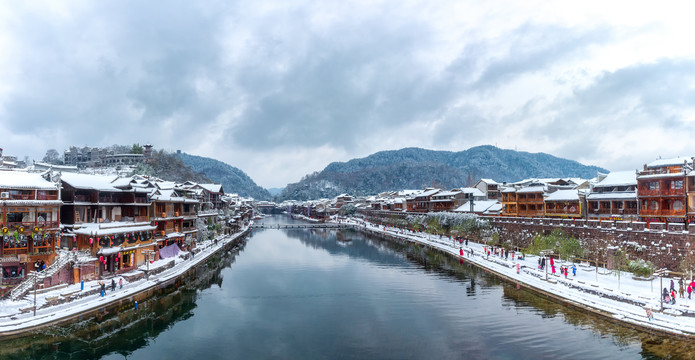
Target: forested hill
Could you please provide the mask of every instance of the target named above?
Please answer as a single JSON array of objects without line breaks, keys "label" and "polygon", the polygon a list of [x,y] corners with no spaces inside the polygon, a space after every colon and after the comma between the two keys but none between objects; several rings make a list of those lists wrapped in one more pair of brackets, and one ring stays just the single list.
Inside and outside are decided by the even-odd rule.
[{"label": "forested hill", "polygon": [[563,159],[544,153],[531,153],[502,149],[492,146],[478,146],[460,152],[438,151],[415,148],[378,152],[367,157],[348,161],[331,163],[322,171],[305,176],[300,182],[289,184],[277,198],[278,201],[289,199],[303,200],[334,197],[342,193],[354,195],[370,195],[389,190],[416,189],[432,186],[448,189],[473,185],[481,178],[489,178],[499,182],[512,182],[530,178],[577,177],[588,179],[596,177],[598,171],[606,173],[607,170],[594,166],[587,166],[572,160]]},{"label": "forested hill", "polygon": [[203,174],[215,183],[221,183],[226,193],[238,193],[240,196],[251,197],[258,200],[267,200],[271,199],[270,193],[265,189],[259,186],[245,173],[239,169],[223,162],[214,159],[182,153],[174,154],[195,171]]}]

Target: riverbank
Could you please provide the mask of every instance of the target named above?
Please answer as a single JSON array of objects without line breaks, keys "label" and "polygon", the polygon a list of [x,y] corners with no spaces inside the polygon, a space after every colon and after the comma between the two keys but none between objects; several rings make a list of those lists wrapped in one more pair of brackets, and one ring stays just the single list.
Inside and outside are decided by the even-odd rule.
[{"label": "riverbank", "polygon": [[[162,259],[150,264],[149,269],[151,275],[146,279],[143,273],[144,267],[125,273],[113,278],[117,284],[115,291],[111,291],[109,279],[107,282],[107,290],[105,296],[100,296],[100,288],[97,280],[86,281],[82,290],[79,283],[46,291],[35,295],[31,292],[21,300],[16,301],[8,300],[0,301],[0,337],[6,338],[16,336],[45,327],[67,322],[86,315],[98,309],[110,306],[114,304],[134,304],[139,296],[161,286],[165,286],[198,266],[217,253],[233,246],[249,233],[250,225],[235,234],[219,236],[215,239],[198,244],[192,257],[188,253],[184,252],[174,258]],[[36,296],[36,315],[26,309],[33,309],[34,303],[34,296]],[[124,279],[124,285],[121,289],[118,284],[120,279]],[[64,301],[56,304],[56,300]]]},{"label": "riverbank", "polygon": [[[471,242],[466,246],[445,237],[414,232],[370,223],[362,219],[340,220],[354,224],[358,230],[377,235],[391,240],[411,242],[432,248],[484,269],[508,281],[528,288],[556,300],[628,325],[638,327],[644,330],[690,338],[695,337],[695,299],[678,298],[675,305],[664,304],[661,312],[660,287],[669,287],[671,278],[663,278],[663,286],[660,286],[659,279],[644,281],[632,278],[632,274],[625,272],[617,273],[585,266],[577,266],[576,276],[570,271],[567,278],[559,273],[560,266],[569,266],[573,264],[557,261],[556,266],[557,274],[552,274],[550,269],[542,271],[538,269],[538,256],[528,256],[522,260],[512,256],[506,257],[485,254],[486,246],[482,244]],[[648,317],[647,308],[653,315],[653,320]]]}]

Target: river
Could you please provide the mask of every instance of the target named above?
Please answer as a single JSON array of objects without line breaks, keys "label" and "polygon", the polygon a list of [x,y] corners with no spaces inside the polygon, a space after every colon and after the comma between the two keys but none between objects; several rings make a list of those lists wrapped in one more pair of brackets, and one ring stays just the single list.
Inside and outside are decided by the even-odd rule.
[{"label": "river", "polygon": [[[530,291],[502,281],[480,269],[418,246],[397,244],[364,235],[352,230],[314,229],[285,230],[266,229],[254,231],[242,247],[211,259],[195,273],[143,300],[138,310],[128,307],[104,310],[104,315],[84,317],[83,321],[0,343],[0,357],[4,359],[247,359],[270,358],[299,359],[319,358],[394,359],[538,359],[545,358],[590,359],[693,358],[695,349],[685,341],[640,332],[546,299]],[[294,221],[282,216],[263,219],[266,225]]]}]

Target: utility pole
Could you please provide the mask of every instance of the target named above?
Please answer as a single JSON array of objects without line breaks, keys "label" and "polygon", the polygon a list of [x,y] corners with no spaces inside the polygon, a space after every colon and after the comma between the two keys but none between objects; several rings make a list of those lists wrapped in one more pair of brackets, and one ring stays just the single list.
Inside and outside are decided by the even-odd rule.
[{"label": "utility pole", "polygon": [[666,268],[662,268],[654,272],[656,276],[657,274],[660,278],[660,287],[658,293],[659,293],[660,301],[660,311],[663,311],[663,296],[662,292],[663,286],[663,277],[666,273],[668,271]]}]

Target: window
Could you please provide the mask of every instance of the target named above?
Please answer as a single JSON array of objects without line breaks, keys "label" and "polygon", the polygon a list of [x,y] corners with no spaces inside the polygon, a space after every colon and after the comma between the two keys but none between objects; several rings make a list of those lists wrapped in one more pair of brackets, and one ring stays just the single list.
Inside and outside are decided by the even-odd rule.
[{"label": "window", "polygon": [[659,182],[652,181],[654,182],[648,182],[648,189],[651,190],[659,190]]},{"label": "window", "polygon": [[674,200],[672,204],[672,210],[683,210],[683,202],[680,200]]},{"label": "window", "polygon": [[649,204],[648,209],[653,210],[657,210],[659,209],[659,205],[657,201],[650,201]]},{"label": "window", "polygon": [[672,185],[672,189],[682,189],[683,187],[683,181],[681,180],[676,180],[671,183]]}]

